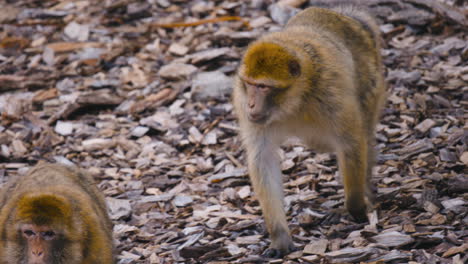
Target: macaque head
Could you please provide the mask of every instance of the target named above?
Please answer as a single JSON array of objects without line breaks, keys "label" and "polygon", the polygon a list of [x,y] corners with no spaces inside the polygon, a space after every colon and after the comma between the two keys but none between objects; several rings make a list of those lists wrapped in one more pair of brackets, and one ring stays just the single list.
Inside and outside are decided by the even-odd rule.
[{"label": "macaque head", "polygon": [[274,43],[263,42],[259,42],[251,45],[244,56],[243,63],[239,71],[239,75],[246,98],[245,103],[245,110],[249,121],[259,124],[266,124],[282,118],[294,105],[299,105],[295,102],[299,99],[294,97],[294,92],[296,84],[301,75],[301,66],[298,58],[293,53],[282,46]]},{"label": "macaque head", "polygon": [[26,195],[19,199],[14,221],[13,221],[16,230],[12,230],[16,232],[15,239],[19,248],[15,250],[17,253],[18,263],[35,264],[64,263],[61,259],[64,259],[65,250],[70,243],[70,233],[66,231],[72,230],[72,208],[65,199],[59,196],[46,194],[48,195]]}]

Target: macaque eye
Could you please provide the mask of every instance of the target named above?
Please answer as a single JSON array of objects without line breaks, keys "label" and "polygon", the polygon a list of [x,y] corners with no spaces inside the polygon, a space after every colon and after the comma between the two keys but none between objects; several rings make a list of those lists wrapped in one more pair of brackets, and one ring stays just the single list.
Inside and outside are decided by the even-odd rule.
[{"label": "macaque eye", "polygon": [[51,231],[44,231],[46,232],[42,232],[41,234],[44,239],[47,240],[53,239],[55,236],[55,232]]},{"label": "macaque eye", "polygon": [[36,233],[31,230],[24,230],[23,233],[26,237],[30,237],[36,235],[34,234]]},{"label": "macaque eye", "polygon": [[259,89],[260,90],[264,92],[269,91],[271,87],[264,85],[259,85],[257,86]]}]

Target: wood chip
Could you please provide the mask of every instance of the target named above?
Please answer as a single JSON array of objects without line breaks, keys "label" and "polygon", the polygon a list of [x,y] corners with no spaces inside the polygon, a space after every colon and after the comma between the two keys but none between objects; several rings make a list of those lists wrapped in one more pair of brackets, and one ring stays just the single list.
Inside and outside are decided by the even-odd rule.
[{"label": "wood chip", "polygon": [[402,234],[400,232],[394,231],[389,231],[391,232],[386,232],[372,237],[371,240],[378,244],[382,246],[389,247],[397,247],[401,246],[406,245],[413,242],[414,240],[411,236]]},{"label": "wood chip", "polygon": [[418,124],[415,128],[417,130],[422,133],[426,133],[430,129],[436,125],[436,122],[434,120],[430,119],[425,119],[425,120]]},{"label": "wood chip", "polygon": [[306,245],[303,251],[304,254],[323,255],[324,255],[325,252],[327,248],[328,242],[328,240],[323,239],[319,239],[321,240],[313,241]]},{"label": "wood chip", "polygon": [[197,71],[197,68],[194,66],[189,64],[177,63],[174,63],[164,66],[159,70],[158,75],[164,78],[175,80],[176,79],[186,78]]}]

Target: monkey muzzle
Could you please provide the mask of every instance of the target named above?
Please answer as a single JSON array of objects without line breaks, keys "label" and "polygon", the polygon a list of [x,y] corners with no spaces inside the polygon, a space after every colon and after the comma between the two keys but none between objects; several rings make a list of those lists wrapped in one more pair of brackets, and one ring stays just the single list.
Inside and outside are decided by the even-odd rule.
[{"label": "monkey muzzle", "polygon": [[250,112],[249,111],[248,116],[249,121],[254,122],[252,123],[262,124],[266,122],[267,118],[268,115],[261,113]]}]

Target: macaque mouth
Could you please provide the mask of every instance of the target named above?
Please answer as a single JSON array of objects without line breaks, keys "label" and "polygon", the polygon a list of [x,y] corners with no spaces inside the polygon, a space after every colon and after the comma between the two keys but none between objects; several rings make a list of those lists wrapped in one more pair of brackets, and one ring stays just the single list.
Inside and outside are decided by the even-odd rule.
[{"label": "macaque mouth", "polygon": [[267,120],[268,114],[258,113],[248,113],[248,117],[249,121],[254,122],[252,123],[262,124],[266,122]]}]

